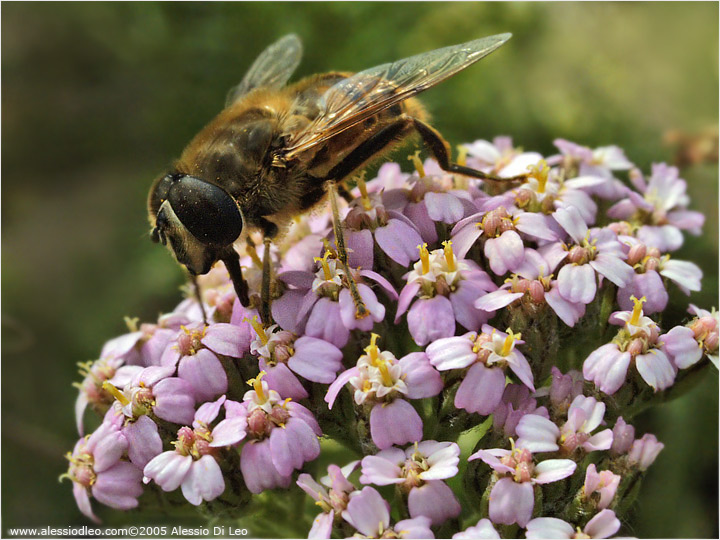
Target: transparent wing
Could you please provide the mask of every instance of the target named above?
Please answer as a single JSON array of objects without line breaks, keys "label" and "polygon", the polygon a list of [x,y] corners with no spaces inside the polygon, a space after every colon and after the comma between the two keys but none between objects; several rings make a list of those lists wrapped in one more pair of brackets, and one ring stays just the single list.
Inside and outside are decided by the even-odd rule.
[{"label": "transparent wing", "polygon": [[289,159],[325,141],[372,116],[439,83],[471,65],[504,44],[512,35],[505,33],[435,50],[366,70],[341,81],[326,91],[320,103],[321,113],[306,128],[291,139],[286,147],[285,158]]},{"label": "transparent wing", "polygon": [[261,53],[249,69],[240,83],[229,91],[226,100],[226,107],[257,87],[282,88],[298,66],[302,56],[302,45],[298,35],[290,34],[273,43]]}]

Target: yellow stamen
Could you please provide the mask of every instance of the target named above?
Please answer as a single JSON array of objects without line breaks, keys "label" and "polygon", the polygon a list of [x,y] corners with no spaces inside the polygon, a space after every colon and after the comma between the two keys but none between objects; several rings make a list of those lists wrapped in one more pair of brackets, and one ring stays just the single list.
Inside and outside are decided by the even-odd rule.
[{"label": "yellow stamen", "polygon": [[513,350],[515,341],[521,338],[521,333],[515,334],[509,327],[507,330],[507,336],[505,339],[501,352],[501,356],[506,356]]},{"label": "yellow stamen", "polygon": [[449,272],[453,272],[456,270],[455,259],[452,248],[452,241],[443,241],[442,244],[444,247],[444,254],[448,268]]},{"label": "yellow stamen", "polygon": [[124,394],[116,387],[108,381],[104,381],[102,385],[103,389],[108,392],[120,402],[122,406],[127,406],[130,402]]},{"label": "yellow stamen", "polygon": [[366,171],[362,171],[360,175],[357,178],[357,185],[361,193],[361,201],[364,209],[367,211],[371,210],[372,206],[368,195],[367,186],[365,182]]},{"label": "yellow stamen", "polygon": [[377,339],[381,336],[377,335],[379,334],[373,333],[371,335],[371,342],[364,350],[370,357],[371,363],[376,366],[379,354],[379,349],[376,344]]},{"label": "yellow stamen", "polygon": [[416,150],[414,154],[410,155],[407,159],[413,162],[413,164],[420,177],[420,178],[424,178],[426,175],[423,164],[419,157],[420,153],[420,150]]},{"label": "yellow stamen", "polygon": [[643,304],[647,300],[645,296],[638,300],[634,295],[630,297],[634,304],[632,314],[628,324],[635,325],[639,322],[640,318],[643,314],[642,308]]},{"label": "yellow stamen", "polygon": [[257,396],[260,403],[264,403],[269,399],[264,393],[262,385],[262,378],[266,375],[266,371],[261,371],[258,376],[247,381],[247,385],[248,384],[252,386]]},{"label": "yellow stamen", "polygon": [[471,338],[473,342],[472,352],[476,354],[481,351],[481,346],[479,342],[478,341],[479,336],[477,334],[473,334],[475,335]]},{"label": "yellow stamen", "polygon": [[324,274],[325,280],[330,281],[333,279],[327,260],[327,259],[332,253],[328,250],[327,250],[322,258],[314,257],[314,261],[320,263],[322,267]]},{"label": "yellow stamen", "polygon": [[544,193],[545,191],[550,169],[546,162],[542,160],[537,164],[528,166],[529,174],[533,177],[537,179],[538,183],[538,193]]},{"label": "yellow stamen", "polygon": [[467,162],[467,160],[468,148],[464,146],[460,145],[457,148],[458,152],[457,163],[462,166],[466,166]]},{"label": "yellow stamen", "polygon": [[380,361],[377,367],[378,367],[382,378],[383,385],[389,387],[393,386],[394,382],[390,373],[386,362]]},{"label": "yellow stamen", "polygon": [[126,325],[130,332],[134,332],[138,331],[139,327],[138,328],[139,318],[137,317],[131,318],[127,316],[124,316],[124,321]]},{"label": "yellow stamen", "polygon": [[243,318],[243,322],[249,322],[252,326],[256,333],[260,339],[263,345],[267,345],[269,339],[262,325],[259,321],[256,315],[251,319],[247,318]]},{"label": "yellow stamen", "polygon": [[427,243],[425,243],[416,247],[419,249],[420,258],[422,263],[422,269],[424,275],[430,271],[429,254],[427,247]]}]

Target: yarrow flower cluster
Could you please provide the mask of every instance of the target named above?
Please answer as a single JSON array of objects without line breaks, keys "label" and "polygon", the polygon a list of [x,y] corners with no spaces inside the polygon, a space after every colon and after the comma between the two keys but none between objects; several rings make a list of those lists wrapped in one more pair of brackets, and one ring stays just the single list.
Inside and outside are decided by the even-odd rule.
[{"label": "yarrow flower cluster", "polygon": [[260,323],[262,263],[254,245],[236,246],[250,289],[251,307],[242,307],[222,262],[198,280],[200,294],[189,294],[174,310],[149,324],[127,319],[129,332],[107,342],[96,361],[81,364],[75,413],[79,439],[68,458],[67,477],[81,513],[97,522],[96,503],[119,510],[185,504],[216,520],[265,516],[250,522],[252,535],[385,538],[606,538],[619,533],[624,514],[638,494],[639,483],[664,446],[650,432],[637,437],[631,422],[639,411],[672,395],[686,377],[718,362],[719,314],[690,304],[685,319],[674,320],[668,312],[672,287],[688,294],[701,289],[702,272],[694,263],[674,257],[686,234],[699,234],[704,216],[690,209],[685,183],[676,167],[655,163],[647,180],[618,147],[589,148],[558,139],[556,156],[518,150],[507,136],[462,146],[458,162],[512,181],[487,181],[446,173],[433,161],[411,156],[416,172],[406,174],[397,163],[382,164],[375,179],[356,178],[355,198],[340,212],[349,264],[342,264],[328,211],[299,218],[271,249],[273,322]]}]

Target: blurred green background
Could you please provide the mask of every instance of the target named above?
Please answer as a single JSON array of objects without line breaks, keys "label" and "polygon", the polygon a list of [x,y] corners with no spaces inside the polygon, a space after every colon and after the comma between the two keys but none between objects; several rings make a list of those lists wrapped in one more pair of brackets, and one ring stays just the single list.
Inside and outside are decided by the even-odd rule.
[{"label": "blurred green background", "polygon": [[[87,523],[75,507],[70,484],[56,481],[67,465],[62,455],[76,442],[73,414],[77,362],[97,357],[104,341],[125,331],[124,314],[152,320],[178,303],[182,273],[167,253],[149,242],[144,202],[150,182],[180,151],[193,134],[221,108],[226,93],[266,44],[289,32],[300,34],[306,51],[298,76],[334,69],[356,71],[416,53],[509,30],[515,37],[494,55],[422,96],[439,129],[454,144],[508,133],[522,147],[551,155],[553,138],[562,137],[590,146],[617,144],[645,171],[653,161],[675,161],[678,150],[662,141],[669,130],[698,135],[718,124],[718,5],[714,3],[489,3],[5,3],[2,7],[2,535],[9,527]],[[648,412],[636,421],[641,433],[652,430],[666,445],[645,483],[626,533],[641,537],[718,537],[718,372],[709,370],[699,386],[680,400]],[[689,241],[677,257],[697,261],[705,271],[704,290],[690,299],[706,309],[718,304],[717,162],[684,167],[694,208],[708,215],[703,237]],[[138,518],[100,510],[108,523],[137,524]],[[681,309],[687,300],[677,295]]]}]

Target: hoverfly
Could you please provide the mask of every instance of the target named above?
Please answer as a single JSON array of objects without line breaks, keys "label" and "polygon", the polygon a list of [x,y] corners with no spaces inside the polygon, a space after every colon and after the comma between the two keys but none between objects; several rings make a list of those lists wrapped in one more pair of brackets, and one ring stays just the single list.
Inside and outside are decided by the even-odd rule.
[{"label": "hoverfly", "polygon": [[[338,258],[347,271],[347,256],[337,213],[337,184],[370,161],[379,158],[406,138],[417,133],[444,171],[481,178],[501,180],[476,170],[452,162],[448,143],[425,121],[427,114],[414,96],[459,72],[503,45],[512,35],[504,33],[428,52],[354,74],[338,72],[314,75],[286,87],[286,83],[301,59],[302,45],[297,35],[287,35],[261,53],[240,83],[229,92],[224,110],[193,138],[169,172],[158,178],[149,190],[148,207],[152,241],[164,243],[192,276],[207,273],[218,259],[225,264],[242,305],[249,305],[248,289],[233,244],[253,229],[261,229],[265,239],[261,316],[269,324],[270,267],[268,254],[270,242],[291,218],[317,205],[328,193],[333,211]],[[349,286],[360,318],[366,310],[353,282]]]}]

